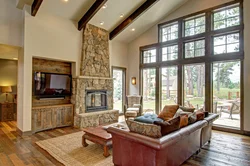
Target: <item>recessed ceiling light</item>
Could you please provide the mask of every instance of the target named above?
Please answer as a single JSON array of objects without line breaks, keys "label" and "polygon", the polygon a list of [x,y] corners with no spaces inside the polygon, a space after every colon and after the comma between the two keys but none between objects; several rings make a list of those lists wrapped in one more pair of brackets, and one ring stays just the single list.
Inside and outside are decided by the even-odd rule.
[{"label": "recessed ceiling light", "polygon": [[104,23],[104,21],[102,21],[101,20],[100,25],[103,25]]},{"label": "recessed ceiling light", "polygon": [[135,28],[134,28],[132,29],[131,30],[131,31],[135,31]]},{"label": "recessed ceiling light", "polygon": [[18,60],[18,58],[13,58],[13,60]]},{"label": "recessed ceiling light", "polygon": [[68,0],[63,0],[64,2],[68,2]]},{"label": "recessed ceiling light", "polygon": [[101,7],[104,9],[106,9],[107,8],[107,4],[105,4]]},{"label": "recessed ceiling light", "polygon": [[121,13],[120,18],[123,18],[124,16],[124,14],[122,14]]}]

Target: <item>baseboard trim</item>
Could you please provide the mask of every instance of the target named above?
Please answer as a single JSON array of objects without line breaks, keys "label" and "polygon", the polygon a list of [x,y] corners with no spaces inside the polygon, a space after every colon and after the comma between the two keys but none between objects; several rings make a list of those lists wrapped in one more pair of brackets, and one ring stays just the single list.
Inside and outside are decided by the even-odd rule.
[{"label": "baseboard trim", "polygon": [[32,131],[26,131],[24,132],[22,131],[18,128],[16,128],[17,133],[22,137],[23,136],[29,136],[33,134]]},{"label": "baseboard trim", "polygon": [[244,135],[250,136],[250,131],[244,131]]}]

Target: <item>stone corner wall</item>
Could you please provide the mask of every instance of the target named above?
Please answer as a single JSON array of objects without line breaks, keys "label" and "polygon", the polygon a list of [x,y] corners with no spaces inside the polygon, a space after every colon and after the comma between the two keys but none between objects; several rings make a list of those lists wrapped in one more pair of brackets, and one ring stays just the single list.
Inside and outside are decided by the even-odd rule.
[{"label": "stone corner wall", "polygon": [[109,35],[108,31],[90,24],[87,24],[85,30],[84,28],[83,37],[83,42],[82,55],[80,73],[82,76],[103,77],[109,78],[110,76],[110,69],[109,48]]}]

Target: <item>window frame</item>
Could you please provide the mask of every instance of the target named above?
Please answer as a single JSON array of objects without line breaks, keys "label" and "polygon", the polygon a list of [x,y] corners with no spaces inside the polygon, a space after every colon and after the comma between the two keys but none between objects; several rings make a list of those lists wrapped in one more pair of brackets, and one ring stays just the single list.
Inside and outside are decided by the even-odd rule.
[{"label": "window frame", "polygon": [[[205,106],[207,111],[211,112],[212,108],[212,83],[213,83],[211,78],[212,74],[212,65],[214,62],[229,61],[237,60],[241,61],[241,98],[243,99],[244,95],[243,86],[244,79],[243,81],[244,67],[243,69],[244,61],[244,34],[243,11],[243,0],[235,0],[224,4],[194,13],[185,16],[169,21],[158,24],[158,42],[153,44],[142,46],[140,48],[140,52],[146,49],[153,48],[157,49],[157,62],[152,64],[145,64],[141,63],[139,64],[140,74],[140,80],[142,77],[141,71],[146,68],[156,68],[156,113],[160,113],[160,106],[161,102],[160,93],[160,71],[162,67],[178,66],[178,104],[182,105],[184,100],[183,89],[183,81],[184,65],[190,64],[205,63]],[[213,12],[222,9],[224,9],[231,6],[239,6],[239,13],[240,21],[239,25],[234,26],[221,29],[213,30]],[[213,40],[213,36],[226,35],[232,33],[239,33],[239,52],[227,53],[214,55]],[[184,36],[184,24],[186,19],[205,14],[205,32],[203,33],[191,36]],[[185,58],[185,42],[198,40],[200,39],[205,39],[205,56],[199,57],[189,58]],[[169,41],[161,42],[161,28],[166,25],[175,23],[178,22],[178,39]],[[166,46],[177,45],[178,45],[178,57],[176,60],[166,61],[162,61],[161,49]],[[243,117],[244,107],[241,107],[241,130],[243,129],[244,119]],[[142,94],[142,87],[140,82],[140,89],[139,93]],[[243,104],[244,100],[241,100],[241,106],[245,105]]]}]

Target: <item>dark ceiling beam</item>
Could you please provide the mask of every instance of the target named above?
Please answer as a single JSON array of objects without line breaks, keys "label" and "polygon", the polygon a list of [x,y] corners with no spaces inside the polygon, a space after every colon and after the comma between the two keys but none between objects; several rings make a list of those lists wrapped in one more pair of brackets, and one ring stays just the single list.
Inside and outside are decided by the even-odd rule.
[{"label": "dark ceiling beam", "polygon": [[96,0],[95,2],[90,8],[84,15],[80,20],[78,23],[78,30],[80,31],[91,19],[102,7],[107,1],[108,0]]},{"label": "dark ceiling beam", "polygon": [[44,0],[34,0],[31,7],[31,15],[34,16],[36,15],[43,1]]},{"label": "dark ceiling beam", "polygon": [[112,31],[110,32],[109,36],[110,40],[114,39],[117,35],[123,31],[126,27],[134,21],[142,14],[145,12],[158,1],[160,0],[148,0],[145,2],[137,9],[128,17],[119,25]]}]

